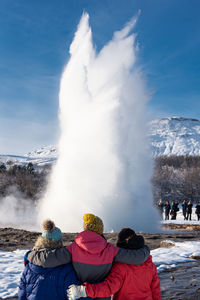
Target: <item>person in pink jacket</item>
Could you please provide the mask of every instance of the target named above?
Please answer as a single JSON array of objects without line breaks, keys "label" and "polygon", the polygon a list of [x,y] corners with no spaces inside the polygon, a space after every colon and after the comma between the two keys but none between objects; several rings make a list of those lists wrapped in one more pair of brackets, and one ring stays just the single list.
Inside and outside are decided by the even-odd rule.
[{"label": "person in pink jacket", "polygon": [[[99,298],[108,297],[114,294],[113,300],[161,300],[160,287],[160,281],[158,277],[157,270],[155,265],[152,261],[152,257],[150,256],[141,266],[122,264],[124,263],[115,263],[112,268],[110,272],[106,278],[102,283],[95,284],[85,283],[85,285],[79,286],[73,285],[69,288],[68,292],[68,296],[69,300],[79,299],[79,297],[84,297]],[[140,235],[136,235],[132,229],[128,228],[123,228],[120,232],[118,236],[117,246],[121,248],[130,249],[141,249],[144,245],[144,238]]]}]

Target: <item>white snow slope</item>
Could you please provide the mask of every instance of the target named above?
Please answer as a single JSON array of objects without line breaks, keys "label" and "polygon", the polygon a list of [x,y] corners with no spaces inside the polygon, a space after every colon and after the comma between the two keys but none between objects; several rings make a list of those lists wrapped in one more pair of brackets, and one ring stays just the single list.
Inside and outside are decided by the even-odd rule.
[{"label": "white snow slope", "polygon": [[22,165],[26,165],[30,162],[38,166],[43,166],[46,164],[51,164],[56,161],[57,157],[57,150],[55,146],[46,146],[31,152],[22,156],[10,155],[0,155],[0,162],[7,164],[8,162],[12,162],[14,164]]},{"label": "white snow slope", "polygon": [[[13,252],[0,251],[0,298],[13,297],[17,295],[17,289],[21,274],[24,268],[23,261],[23,257],[26,251],[27,250],[17,250]],[[179,264],[191,261],[190,256],[200,256],[200,241],[187,241],[189,242],[175,243],[175,247],[167,248],[158,248],[151,251],[151,253],[154,262],[157,267],[158,273],[170,268],[175,267]]]},{"label": "white snow slope", "polygon": [[[148,133],[150,145],[152,149],[152,156],[155,157],[161,155],[200,155],[200,121],[196,119],[183,118],[179,117],[171,117],[167,118],[162,118],[153,120],[149,124],[149,133]],[[10,160],[17,164],[26,164],[30,162],[39,166],[52,163],[56,161],[57,155],[57,151],[55,146],[46,146],[34,151],[28,153],[23,156],[7,155],[0,155],[0,161],[5,163]]]},{"label": "white snow slope", "polygon": [[149,136],[151,144],[153,156],[164,155],[200,155],[200,121],[196,119],[191,119],[175,117],[167,118],[156,119],[150,122],[150,127]]}]

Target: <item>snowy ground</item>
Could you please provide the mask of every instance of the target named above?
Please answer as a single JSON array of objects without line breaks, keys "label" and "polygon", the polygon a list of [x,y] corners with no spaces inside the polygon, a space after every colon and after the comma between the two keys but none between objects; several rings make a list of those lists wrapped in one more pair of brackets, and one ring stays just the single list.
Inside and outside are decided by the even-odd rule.
[{"label": "snowy ground", "polygon": [[[11,297],[17,295],[17,287],[20,277],[21,272],[22,272],[24,267],[23,262],[23,258],[26,250],[17,250],[13,252],[8,252],[0,251],[0,298],[4,298]],[[200,241],[188,241],[182,243],[176,242],[174,247],[168,248],[158,248],[151,251],[152,257],[153,255],[153,260],[156,265],[159,272],[170,268],[175,267],[179,264],[191,261],[190,256],[192,255],[196,256],[200,256]]]},{"label": "snowy ground", "polygon": [[20,277],[20,275],[24,267],[23,262],[23,258],[26,251],[24,250],[17,250],[12,252],[8,252],[0,251],[0,298],[5,298],[15,296],[17,295],[17,287]]},{"label": "snowy ground", "polygon": [[184,263],[190,261],[191,261],[190,256],[200,256],[200,242],[198,241],[189,241],[185,242],[174,242],[175,246],[174,247],[166,248],[158,248],[154,250],[150,251],[153,258],[153,261],[157,267],[158,273],[164,270],[169,269],[173,267],[176,267],[177,264]]}]

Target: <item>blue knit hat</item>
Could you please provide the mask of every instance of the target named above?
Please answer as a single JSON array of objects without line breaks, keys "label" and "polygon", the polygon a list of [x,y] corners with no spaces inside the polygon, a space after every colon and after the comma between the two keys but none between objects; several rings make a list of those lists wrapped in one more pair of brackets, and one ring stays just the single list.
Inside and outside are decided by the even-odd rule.
[{"label": "blue knit hat", "polygon": [[44,229],[42,233],[42,237],[48,239],[52,239],[56,241],[58,241],[62,239],[62,234],[61,230],[57,227],[56,228],[54,222],[48,219],[49,220],[45,220],[43,224],[43,229]]}]

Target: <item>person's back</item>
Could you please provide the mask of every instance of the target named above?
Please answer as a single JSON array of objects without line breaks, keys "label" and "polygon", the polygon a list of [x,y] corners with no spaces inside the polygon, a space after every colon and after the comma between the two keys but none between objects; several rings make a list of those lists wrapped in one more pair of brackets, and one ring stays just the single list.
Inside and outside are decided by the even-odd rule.
[{"label": "person's back", "polygon": [[[145,263],[140,266],[122,264],[120,263],[116,263],[116,266],[114,265],[113,269],[117,268],[119,272],[123,274],[123,282],[121,287],[119,291],[114,295],[113,300],[125,300],[123,299],[130,300],[134,299],[141,300],[145,300],[160,299],[160,282],[158,278],[156,267],[152,261],[152,257],[150,256]],[[133,288],[134,285],[134,290]]]},{"label": "person's back", "polygon": [[[44,268],[40,266],[35,265],[29,262],[28,257],[29,252],[25,256],[25,268],[22,274],[20,281],[18,293],[18,300],[64,300],[68,299],[67,296],[67,290],[70,284],[80,284],[80,281],[78,281],[76,274],[71,264],[67,264],[55,267],[49,268]],[[62,238],[62,233],[59,228],[55,227],[55,224],[50,220],[46,220],[43,224],[43,228],[44,230],[41,236],[39,236],[37,240],[33,249],[36,250],[45,250],[50,251],[59,249],[63,247]]]},{"label": "person's back", "polygon": [[182,210],[185,211],[187,210],[187,204],[185,200],[184,200],[182,204]]},{"label": "person's back", "polygon": [[193,205],[191,201],[188,203],[187,210],[190,215],[192,212],[192,207]]},{"label": "person's back", "polygon": [[173,200],[172,202],[171,207],[172,210],[176,210],[176,204]]},{"label": "person's back", "polygon": [[[85,286],[71,286],[68,291],[68,296],[70,300],[78,299],[80,296],[84,297],[89,296],[92,298],[97,298],[108,297],[114,294],[113,299],[116,300],[131,300],[135,299],[140,300],[161,300],[160,291],[160,282],[157,273],[156,267],[152,261],[151,255],[143,264],[139,266],[133,265],[128,265],[121,263],[115,263],[112,268],[110,272],[103,282],[96,284],[85,283]],[[130,249],[140,249],[144,244],[144,240],[142,236],[137,236],[133,230],[129,228],[125,228],[119,232],[117,246],[121,248]]]},{"label": "person's back", "polygon": [[179,204],[176,200],[174,207],[175,205],[175,209],[177,213],[179,210]]},{"label": "person's back", "polygon": [[188,202],[187,211],[187,219],[191,220],[192,214],[192,207],[193,205],[191,201]]},{"label": "person's back", "polygon": [[172,209],[170,213],[171,217],[171,220],[176,220],[177,213],[175,209]]},{"label": "person's back", "polygon": [[200,204],[197,204],[196,207],[196,212],[195,210],[196,214],[200,214]]},{"label": "person's back", "polygon": [[83,231],[76,237],[74,242],[69,246],[67,247],[70,252],[72,256],[72,263],[78,277],[81,282],[85,282],[87,281],[92,283],[94,282],[98,282],[102,281],[109,272],[111,268],[113,260],[119,250],[111,244],[106,241],[103,237],[96,233],[91,231]]},{"label": "person's back", "polygon": [[164,206],[165,208],[165,218],[168,219],[169,215],[169,214],[171,207],[168,201],[167,200]]},{"label": "person's back", "polygon": [[162,200],[159,200],[158,205],[158,207],[162,218],[164,203],[163,205]]},{"label": "person's back", "polygon": [[19,286],[18,297],[19,300],[62,300],[67,299],[66,292],[70,284],[81,284],[77,279],[75,272],[71,264],[60,266],[55,268],[51,268],[45,269],[46,268],[36,266],[30,263],[27,263],[22,275]]},{"label": "person's back", "polygon": [[160,299],[160,284],[157,273],[155,265],[153,264],[151,256],[140,266],[128,265],[120,263],[116,263],[114,264],[110,273],[103,283],[96,285],[86,284],[86,289],[87,295],[90,295],[90,297],[102,297],[109,296],[112,291],[113,295],[114,293],[113,300],[131,300],[135,299],[140,300],[151,300]]},{"label": "person's back", "polygon": [[197,215],[197,219],[199,222],[200,218],[200,204],[198,203],[197,203],[195,212]]}]

